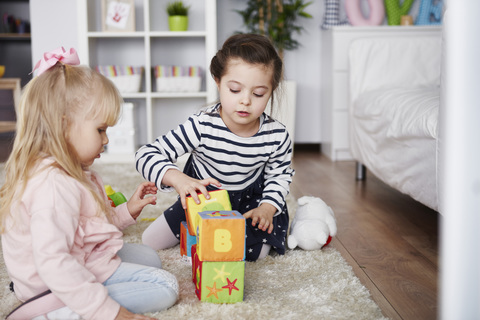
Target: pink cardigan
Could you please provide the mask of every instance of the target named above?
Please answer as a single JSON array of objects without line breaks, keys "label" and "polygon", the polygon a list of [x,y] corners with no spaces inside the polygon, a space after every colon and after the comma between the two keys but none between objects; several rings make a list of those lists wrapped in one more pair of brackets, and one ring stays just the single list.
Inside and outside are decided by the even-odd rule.
[{"label": "pink cardigan", "polygon": [[[49,289],[72,310],[87,319],[114,319],[120,308],[119,304],[109,297],[107,289],[101,284],[113,274],[121,262],[116,254],[123,245],[122,234],[119,230],[135,223],[128,211],[126,203],[115,208],[114,224],[109,223],[105,216],[98,216],[95,202],[90,192],[76,180],[64,174],[61,170],[51,167],[44,170],[37,170],[37,174],[30,180],[20,202],[14,205],[13,217],[8,218],[6,225],[6,233],[2,235],[2,248],[8,273],[14,284],[16,296],[23,301]],[[88,172],[93,184],[107,201],[102,179],[94,172]],[[44,160],[40,167],[50,164],[53,160]]]}]

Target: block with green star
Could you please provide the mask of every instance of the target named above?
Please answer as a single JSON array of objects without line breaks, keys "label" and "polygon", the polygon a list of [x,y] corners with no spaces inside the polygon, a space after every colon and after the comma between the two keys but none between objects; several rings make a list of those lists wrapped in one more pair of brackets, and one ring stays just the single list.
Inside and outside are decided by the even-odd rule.
[{"label": "block with green star", "polygon": [[201,261],[198,256],[195,244],[192,248],[192,278],[195,285],[195,292],[200,301],[218,303],[234,303],[243,301],[244,287],[245,261]]},{"label": "block with green star", "polygon": [[197,214],[203,211],[213,211],[232,210],[229,196],[227,191],[221,189],[219,190],[209,191],[210,199],[206,199],[204,195],[200,193],[198,195],[200,202],[199,204],[195,203],[194,199],[189,195],[186,199],[187,208],[185,211],[187,224],[190,235],[196,235],[197,227],[195,223]]},{"label": "block with green star", "polygon": [[197,250],[200,260],[205,261],[240,261],[245,259],[245,249],[246,221],[242,214],[237,211],[205,211],[198,213],[196,217],[197,233]]}]

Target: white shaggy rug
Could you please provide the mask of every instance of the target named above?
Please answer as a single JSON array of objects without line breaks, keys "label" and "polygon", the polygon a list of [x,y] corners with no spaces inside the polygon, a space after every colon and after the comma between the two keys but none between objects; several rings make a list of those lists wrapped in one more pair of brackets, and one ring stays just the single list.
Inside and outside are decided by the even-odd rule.
[{"label": "white shaggy rug", "polygon": [[[194,292],[194,285],[191,279],[191,265],[181,258],[179,246],[158,252],[163,262],[163,267],[177,277],[180,287],[180,296],[176,305],[165,311],[149,315],[159,319],[330,319],[385,319],[379,308],[372,300],[368,291],[360,282],[339,252],[330,246],[318,251],[288,250],[284,256],[272,254],[264,260],[246,263],[244,295],[244,301],[236,304],[214,304],[199,301]],[[109,165],[103,164],[95,164],[94,169],[101,173],[105,184],[110,184],[117,191],[121,191],[127,198],[132,195],[137,185],[143,181],[132,165],[122,164]],[[176,193],[159,193],[157,205],[146,208],[141,215],[137,224],[124,230],[126,242],[140,242],[142,231],[151,223],[151,219],[156,217],[175,201]],[[0,251],[0,315],[2,319],[19,303],[14,294],[9,291],[9,281]],[[289,195],[288,202],[290,214],[292,219],[296,208],[296,201]],[[0,164],[0,184],[3,183],[3,164]]]}]

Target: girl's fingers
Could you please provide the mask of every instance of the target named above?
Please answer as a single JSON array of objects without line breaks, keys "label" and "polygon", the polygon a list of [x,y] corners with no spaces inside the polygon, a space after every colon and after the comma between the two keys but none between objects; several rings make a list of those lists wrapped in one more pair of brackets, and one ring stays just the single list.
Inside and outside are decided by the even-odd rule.
[{"label": "girl's fingers", "polygon": [[273,224],[270,224],[270,225],[268,229],[268,233],[271,234],[272,233],[274,228]]}]

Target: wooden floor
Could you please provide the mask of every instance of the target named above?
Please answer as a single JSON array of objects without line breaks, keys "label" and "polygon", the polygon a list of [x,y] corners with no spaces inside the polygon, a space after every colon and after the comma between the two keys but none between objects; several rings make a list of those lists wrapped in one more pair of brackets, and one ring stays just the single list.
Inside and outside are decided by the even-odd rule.
[{"label": "wooden floor", "polygon": [[438,266],[439,214],[384,184],[368,171],[366,181],[355,181],[355,163],[351,161],[332,162],[319,152],[303,151],[295,148],[293,166],[296,171],[291,187],[291,194],[297,198],[305,195],[320,197],[334,210],[337,221],[338,233],[332,243],[352,267],[356,275],[369,290],[385,316],[391,319],[436,319],[438,314],[438,286],[437,282]]}]

